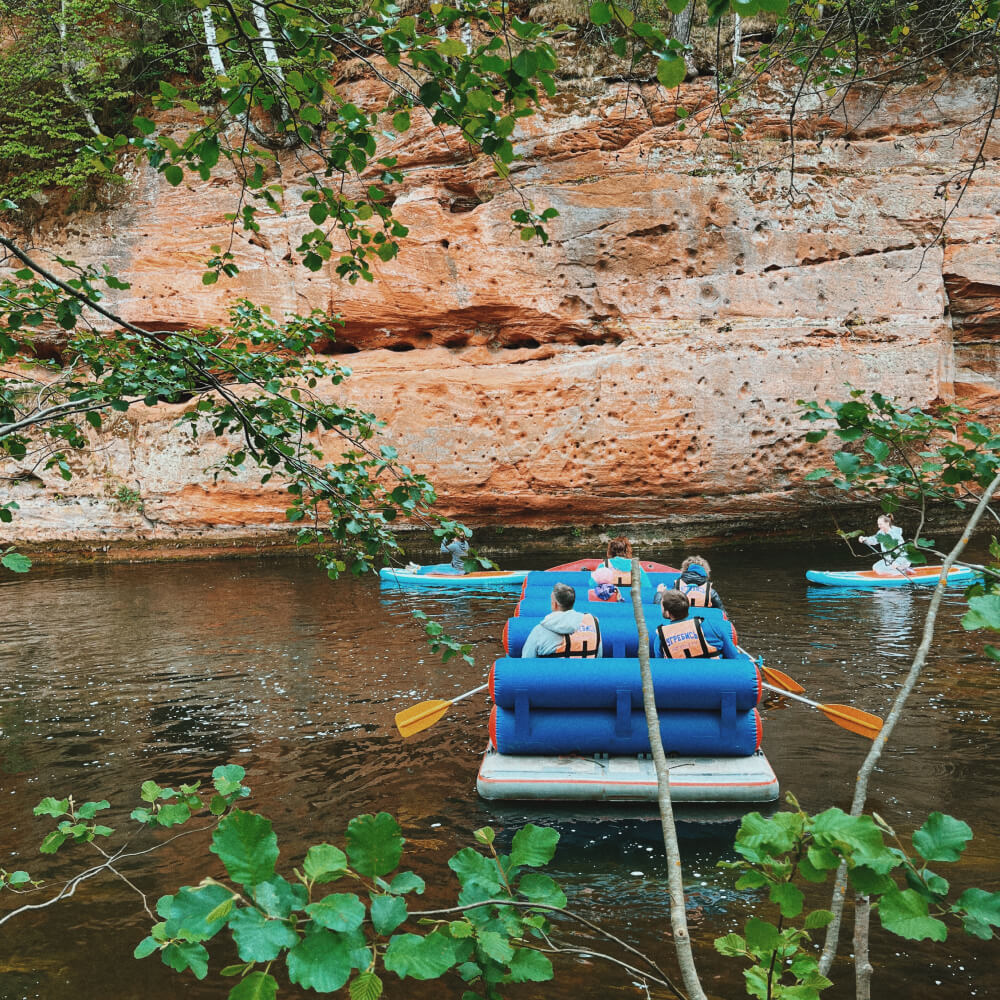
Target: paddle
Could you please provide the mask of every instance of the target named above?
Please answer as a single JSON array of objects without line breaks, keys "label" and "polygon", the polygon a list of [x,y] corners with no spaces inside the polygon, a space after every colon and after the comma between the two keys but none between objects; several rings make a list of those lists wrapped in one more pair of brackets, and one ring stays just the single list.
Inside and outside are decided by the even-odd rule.
[{"label": "paddle", "polygon": [[788,697],[818,709],[832,721],[840,727],[870,739],[874,740],[883,726],[883,720],[877,716],[846,705],[832,704],[822,704],[770,684],[764,682],[763,687],[773,691],[784,697]]},{"label": "paddle", "polygon": [[401,736],[406,738],[429,728],[442,718],[450,707],[454,703],[471,696],[487,688],[489,684],[485,683],[476,688],[449,700],[428,700],[403,710],[395,715],[395,723]]},{"label": "paddle", "polygon": [[[775,668],[765,667],[762,658],[755,661],[766,681],[770,682],[770,685],[786,692],[801,694],[805,693],[805,688],[787,674]],[[738,650],[752,660],[753,656],[741,646],[737,646]]]}]

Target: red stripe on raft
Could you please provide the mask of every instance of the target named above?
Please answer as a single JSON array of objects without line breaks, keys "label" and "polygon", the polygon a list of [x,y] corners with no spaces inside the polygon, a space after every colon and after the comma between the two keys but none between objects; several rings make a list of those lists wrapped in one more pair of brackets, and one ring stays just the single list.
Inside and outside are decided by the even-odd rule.
[{"label": "red stripe on raft", "polygon": [[[509,656],[509,638],[508,634],[509,626],[509,620],[506,620],[502,632],[502,643],[505,654]],[[491,688],[491,696],[492,694],[492,686]]]},{"label": "red stripe on raft", "polygon": [[[498,779],[485,777],[480,770],[478,779],[487,784],[515,784],[596,785],[626,787],[655,787],[657,782],[641,781],[616,781],[585,779],[554,779],[512,778]],[[735,787],[739,788],[768,787],[775,784],[777,780],[736,782],[692,782],[676,781],[671,777],[670,786],[686,787],[713,788]]]},{"label": "red stripe on raft", "polygon": [[491,710],[489,718],[489,733],[490,745],[496,748],[497,707],[494,705]]},{"label": "red stripe on raft", "polygon": [[762,720],[760,715],[756,708],[752,711],[754,712],[756,727],[756,733],[757,733],[755,750],[759,750],[761,745],[762,735]]}]

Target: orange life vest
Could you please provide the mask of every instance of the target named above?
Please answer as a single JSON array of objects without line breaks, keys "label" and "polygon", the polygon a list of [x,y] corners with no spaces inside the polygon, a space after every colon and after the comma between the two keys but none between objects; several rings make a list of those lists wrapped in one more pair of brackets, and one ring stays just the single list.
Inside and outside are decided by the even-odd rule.
[{"label": "orange life vest", "polygon": [[719,655],[720,650],[708,644],[704,636],[700,618],[689,618],[684,620],[658,626],[657,631],[659,637],[660,655],[667,658],[690,658],[711,657]]},{"label": "orange life vest", "polygon": [[600,633],[599,622],[593,615],[583,614],[581,622],[576,631],[565,636],[562,645],[552,652],[545,654],[545,658],[572,657],[597,658],[600,645]]},{"label": "orange life vest", "polygon": [[704,584],[687,584],[678,582],[678,590],[687,596],[691,607],[703,607],[708,608],[711,604],[711,589],[708,581]]}]

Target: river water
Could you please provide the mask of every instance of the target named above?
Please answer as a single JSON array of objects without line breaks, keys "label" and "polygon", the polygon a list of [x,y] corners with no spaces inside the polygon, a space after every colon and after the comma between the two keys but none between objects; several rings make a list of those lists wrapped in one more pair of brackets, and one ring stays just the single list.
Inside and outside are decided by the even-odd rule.
[{"label": "river water", "polygon": [[[111,825],[125,831],[142,780],[174,785],[209,777],[213,766],[234,761],[247,768],[251,807],[272,819],[289,870],[312,842],[339,841],[351,816],[384,810],[395,814],[407,835],[409,867],[442,884],[451,878],[443,863],[483,824],[502,828],[501,839],[526,820],[558,826],[562,839],[550,872],[565,887],[571,907],[674,969],[658,822],[614,807],[568,813],[546,806],[513,807],[482,802],[475,794],[475,775],[485,741],[486,701],[479,696],[457,704],[442,722],[404,744],[391,723],[396,710],[429,697],[451,697],[482,683],[513,597],[445,595],[382,588],[372,579],[331,582],[305,559],[44,569],[0,580],[0,866],[65,879],[96,860],[86,846],[40,858],[36,848],[49,827],[31,808],[46,795],[112,800]],[[826,547],[744,547],[715,551],[713,576],[747,647],[803,683],[811,697],[886,713],[917,645],[930,591],[890,590],[862,595],[806,586],[806,567],[847,568],[844,552]],[[996,799],[1000,786],[1000,701],[994,665],[980,655],[984,637],[961,630],[962,591],[953,589],[945,600],[932,659],[873,780],[869,806],[906,834],[935,809],[964,818],[976,835],[960,866],[936,866],[955,886],[1000,889],[1000,831]],[[22,915],[0,927],[0,999],[224,998],[233,982],[216,974],[232,955],[218,957],[204,983],[130,955],[149,925],[134,894],[113,880],[93,880],[58,906]],[[736,822],[715,816],[710,824],[687,818],[680,824],[692,933],[706,991],[713,997],[743,997],[741,963],[715,954],[711,941],[768,908],[715,864],[728,859]],[[803,705],[769,702],[764,710],[764,749],[782,783],[810,811],[849,804],[856,772],[869,745]],[[946,943],[909,943],[875,930],[872,955],[877,971],[872,995],[911,998],[1000,996],[997,942],[978,942],[953,929]],[[509,988],[513,998],[646,997],[629,974],[591,958],[557,960],[554,983]],[[158,851],[128,872],[151,898],[220,871],[203,834]],[[410,612],[419,607],[476,648],[476,666],[431,655]],[[417,986],[386,975],[386,997],[460,997],[460,982]],[[852,997],[852,965],[836,965],[830,998]],[[0,912],[50,894],[17,897],[0,895]],[[539,568],[580,556],[563,552],[532,561]],[[675,565],[684,553],[666,550],[642,554]],[[449,898],[443,889],[427,893],[437,904]]]}]

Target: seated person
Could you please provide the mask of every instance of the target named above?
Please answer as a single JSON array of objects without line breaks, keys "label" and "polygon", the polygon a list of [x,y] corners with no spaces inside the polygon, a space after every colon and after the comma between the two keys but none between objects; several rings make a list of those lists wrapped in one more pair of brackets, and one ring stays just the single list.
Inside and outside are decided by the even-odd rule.
[{"label": "seated person", "polygon": [[450,572],[459,575],[465,575],[466,571],[463,560],[469,556],[469,543],[463,536],[456,535],[450,538],[446,537],[441,541],[440,552],[451,556]]},{"label": "seated person", "polygon": [[[713,607],[725,611],[724,605],[716,590],[711,586],[710,579],[711,570],[708,561],[699,556],[693,556],[685,559],[681,566],[681,573],[675,588],[688,597],[691,607]],[[661,584],[657,591],[668,589]]]},{"label": "seated person", "polygon": [[592,572],[592,579],[595,587],[588,591],[588,600],[595,601],[621,602],[623,598],[615,582],[617,575],[616,571],[606,566],[600,566]]},{"label": "seated person", "polygon": [[[626,587],[631,585],[631,570],[633,551],[629,540],[623,536],[619,536],[610,540],[607,547],[606,558],[599,567],[592,572],[592,580],[597,583],[595,574],[603,568],[611,569],[614,573],[614,577],[610,582]],[[643,587],[648,586],[648,578],[640,566],[640,582]]]},{"label": "seated person", "polygon": [[553,588],[551,596],[551,613],[532,629],[524,643],[521,653],[522,658],[549,657],[598,657],[602,655],[599,624],[594,616],[573,610],[575,599],[575,591],[571,586],[558,582]]},{"label": "seated person", "polygon": [[659,655],[668,658],[698,658],[705,657],[738,658],[740,654],[732,639],[732,625],[727,621],[711,621],[689,616],[690,603],[686,595],[677,590],[666,590],[661,597],[661,605],[664,618],[668,619],[668,624],[658,626],[657,633],[659,640]]}]

